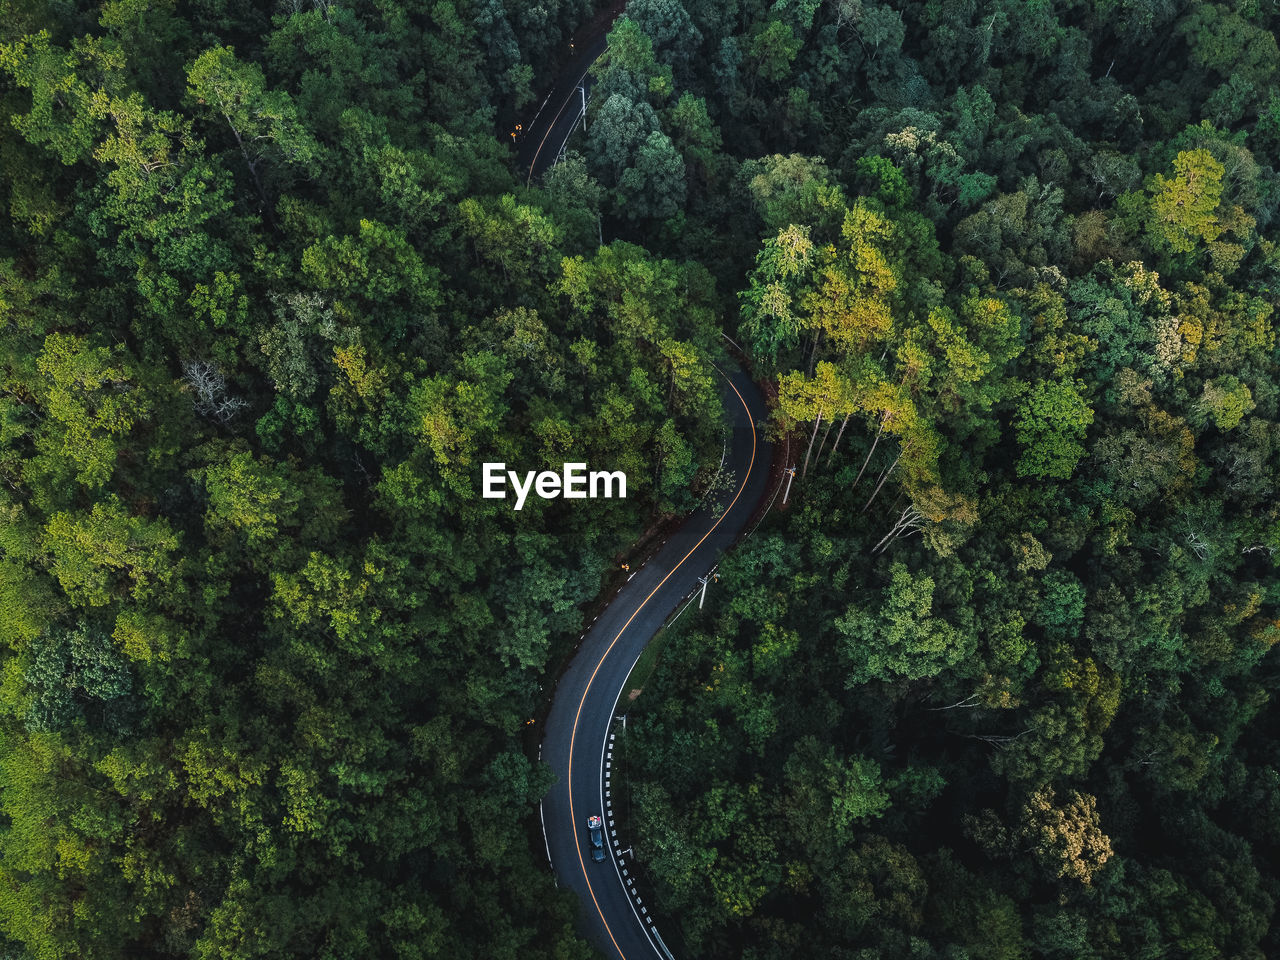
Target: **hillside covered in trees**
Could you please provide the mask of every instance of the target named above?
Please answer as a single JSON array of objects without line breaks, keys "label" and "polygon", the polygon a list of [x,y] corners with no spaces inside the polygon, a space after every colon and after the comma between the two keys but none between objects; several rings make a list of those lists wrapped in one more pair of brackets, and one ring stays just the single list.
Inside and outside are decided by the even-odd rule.
[{"label": "hillside covered in trees", "polygon": [[[1280,359],[1276,336],[1279,95],[1275,5],[1004,3],[687,4],[677,31],[678,4],[635,0],[602,76],[595,149],[617,136],[600,128],[615,114],[653,116],[655,129],[616,181],[623,212],[633,170],[684,169],[668,182],[687,207],[657,231],[690,257],[703,244],[722,253],[710,266],[738,297],[737,328],[762,374],[780,380],[776,426],[789,434],[799,475],[791,506],[730,558],[702,617],[680,621],[627,727],[627,776],[637,862],[684,956],[707,958],[1260,958],[1280,954],[1280,718],[1274,698],[1280,673]],[[750,252],[711,238],[757,236]],[[647,161],[667,141],[672,160],[660,168]],[[615,170],[595,159],[603,183]]]},{"label": "hillside covered in trees", "polygon": [[[720,458],[719,403],[707,358],[720,340],[716,286],[706,269],[621,242],[599,251],[582,238],[583,209],[518,187],[492,104],[529,99],[529,81],[585,8],[545,7],[519,23],[520,47],[500,6],[183,5],[127,0],[100,5],[0,3],[0,209],[0,633],[5,641],[0,700],[0,955],[15,958],[587,957],[527,829],[547,780],[518,739],[614,556],[655,516],[687,509],[701,465]],[[491,459],[536,469],[571,458],[628,471],[635,493],[627,500],[509,503],[480,499],[480,462]]]},{"label": "hillside covered in trees", "polygon": [[[549,776],[525,735],[616,558],[658,521],[687,512],[717,473],[723,419],[713,368],[728,333],[778,392],[771,428],[798,467],[790,502],[724,562],[705,609],[671,629],[621,745],[628,831],[648,897],[683,957],[1256,959],[1280,953],[1280,707],[1280,352],[1277,348],[1280,69],[1275,2],[1000,0],[631,0],[595,70],[587,132],[530,188],[506,132],[533,111],[593,7],[585,0],[432,0],[426,3],[0,0],[0,956],[20,960],[136,958],[582,958],[594,952],[574,931],[575,900],[554,888],[534,825]],[[480,498],[480,463],[501,460],[532,470],[577,460],[628,472],[629,499],[510,504]]]}]

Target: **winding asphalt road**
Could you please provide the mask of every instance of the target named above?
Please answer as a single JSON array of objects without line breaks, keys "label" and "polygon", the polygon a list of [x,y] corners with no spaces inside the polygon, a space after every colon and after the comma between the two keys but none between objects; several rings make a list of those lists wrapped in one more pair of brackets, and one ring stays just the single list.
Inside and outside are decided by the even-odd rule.
[{"label": "winding asphalt road", "polygon": [[610,6],[601,10],[574,35],[569,59],[558,75],[551,90],[542,101],[532,118],[525,120],[517,154],[518,168],[526,174],[526,182],[530,183],[553,164],[575,126],[581,122],[580,112],[584,97],[588,97],[592,80],[588,69],[605,50],[608,31],[625,6],[625,0],[615,0]]},{"label": "winding asphalt road", "polygon": [[[724,464],[734,478],[732,499],[724,513],[716,517],[704,506],[689,516],[646,565],[635,573],[587,631],[577,654],[559,681],[547,722],[541,756],[555,770],[556,782],[541,804],[549,858],[561,885],[573,889],[583,902],[583,929],[606,957],[639,960],[669,956],[645,904],[640,902],[628,853],[620,847],[610,807],[612,731],[617,703],[635,660],[674,609],[714,565],[720,553],[734,543],[766,493],[771,453],[757,427],[767,416],[763,399],[747,375],[735,365],[724,377],[723,392],[726,413],[732,419],[732,436]],[[594,863],[585,821],[594,813],[605,816],[606,860]]]}]

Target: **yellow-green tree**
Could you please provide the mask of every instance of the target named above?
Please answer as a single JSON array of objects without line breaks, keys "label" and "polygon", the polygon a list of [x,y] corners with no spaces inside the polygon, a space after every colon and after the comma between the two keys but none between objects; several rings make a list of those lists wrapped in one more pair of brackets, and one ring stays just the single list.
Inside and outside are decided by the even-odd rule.
[{"label": "yellow-green tree", "polygon": [[832,363],[824,361],[817,364],[813,378],[807,378],[801,371],[794,371],[782,377],[779,382],[778,415],[784,425],[813,423],[801,476],[806,474],[818,430],[823,421],[846,415],[853,409],[854,399],[851,382]]},{"label": "yellow-green tree", "polygon": [[1173,163],[1173,177],[1157,173],[1149,183],[1150,205],[1149,235],[1157,245],[1173,253],[1191,253],[1198,243],[1215,241],[1222,231],[1217,214],[1223,191],[1224,168],[1206,148],[1179,152]]}]

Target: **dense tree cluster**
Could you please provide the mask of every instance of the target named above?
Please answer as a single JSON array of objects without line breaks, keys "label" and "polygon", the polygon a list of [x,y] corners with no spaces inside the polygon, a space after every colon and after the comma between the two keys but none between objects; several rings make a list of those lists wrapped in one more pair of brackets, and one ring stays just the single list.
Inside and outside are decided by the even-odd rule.
[{"label": "dense tree cluster", "polygon": [[[791,505],[722,565],[723,581],[701,617],[681,621],[627,728],[630,832],[645,879],[687,955],[703,957],[1259,958],[1280,952],[1275,915],[1280,892],[1280,717],[1272,700],[1280,672],[1280,355],[1276,337],[1279,113],[1275,9],[1247,4],[912,3],[633,0],[600,78],[618,115],[648,111],[686,164],[684,217],[652,224],[654,242],[701,256],[727,289],[739,290],[739,334],[762,374],[778,380],[775,429],[789,437],[798,472]],[[588,153],[619,212],[635,213],[621,182],[642,165],[637,144],[620,175]],[[691,22],[679,45],[648,24],[675,17]]]},{"label": "dense tree cluster", "polygon": [[[713,365],[727,332],[777,390],[771,430],[788,441],[798,472],[791,502],[725,562],[706,609],[673,629],[620,748],[638,868],[680,952],[707,958],[1258,958],[1280,952],[1280,717],[1272,700],[1280,672],[1280,350],[1276,347],[1280,17],[1272,3],[785,0],[630,0],[594,70],[586,134],[531,188],[501,132],[552,82],[573,32],[595,14],[587,0],[436,0],[399,4],[0,0],[0,952],[17,960],[146,957],[588,957],[531,829],[549,776],[522,739],[614,555],[656,520],[688,510],[717,471],[722,418]],[[479,498],[481,462],[556,468],[569,458],[628,472],[628,500],[508,503]]]},{"label": "dense tree cluster", "polygon": [[[710,362],[721,338],[711,275],[623,242],[598,250],[592,194],[565,168],[541,190],[518,191],[507,149],[495,136],[495,104],[519,104],[586,9],[581,3],[247,4],[110,1],[99,4],[0,2],[0,672],[0,954],[15,958],[268,957],[582,957],[588,952],[527,828],[548,779],[520,740],[613,556],[657,516],[684,511],[720,461],[720,406]],[[570,458],[629,473],[631,497],[574,505],[531,500],[522,511],[479,497],[482,460],[539,470]]]}]

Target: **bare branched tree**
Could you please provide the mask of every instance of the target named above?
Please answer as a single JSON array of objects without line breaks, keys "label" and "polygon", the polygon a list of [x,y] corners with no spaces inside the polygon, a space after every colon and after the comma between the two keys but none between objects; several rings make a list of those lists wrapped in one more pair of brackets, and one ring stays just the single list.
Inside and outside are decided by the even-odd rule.
[{"label": "bare branched tree", "polygon": [[999,749],[1003,749],[1008,744],[1014,742],[1032,731],[1027,729],[1016,735],[988,734],[960,734],[965,738],[975,740],[989,744]]},{"label": "bare branched tree", "polygon": [[875,545],[871,551],[873,555],[884,550],[890,543],[899,538],[917,532],[923,525],[925,517],[912,505],[908,505],[888,533]]},{"label": "bare branched tree", "polygon": [[217,367],[210,363],[200,360],[189,360],[184,363],[184,378],[194,394],[194,408],[199,415],[212,419],[224,426],[228,425],[240,411],[248,406],[248,402],[238,397],[227,396],[225,377]]},{"label": "bare branched tree", "polygon": [[978,708],[982,706],[979,700],[979,693],[974,693],[963,699],[955,702],[946,706],[929,708],[925,708],[931,712],[949,711],[955,709],[963,709]]}]

